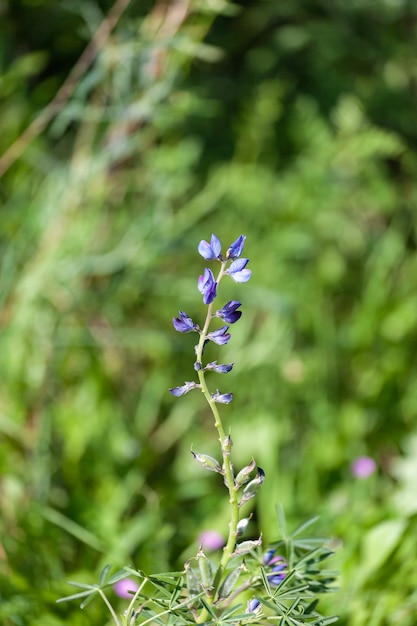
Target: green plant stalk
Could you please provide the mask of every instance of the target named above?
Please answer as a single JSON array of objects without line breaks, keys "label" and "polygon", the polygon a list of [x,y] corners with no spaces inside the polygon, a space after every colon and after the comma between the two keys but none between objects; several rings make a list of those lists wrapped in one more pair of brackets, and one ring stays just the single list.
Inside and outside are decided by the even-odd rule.
[{"label": "green plant stalk", "polygon": [[103,589],[98,589],[99,593],[106,605],[111,614],[116,626],[121,626],[121,624],[112,606],[106,596],[102,590]]},{"label": "green plant stalk", "polygon": [[[231,510],[228,539],[226,545],[223,550],[222,558],[216,572],[211,593],[207,598],[208,605],[212,605],[216,596],[216,592],[219,587],[223,573],[230,559],[235,547],[237,532],[237,525],[239,521],[239,509],[235,485],[232,465],[229,454],[225,450],[226,435],[220,415],[216,404],[213,400],[206,382],[204,369],[199,369],[198,376],[201,390],[210,407],[214,417],[214,424],[218,434],[222,455],[223,462],[224,480],[229,493],[229,499]],[[204,346],[212,316],[213,303],[209,303],[206,318],[196,351],[197,362],[202,362],[202,355]],[[216,281],[218,286],[225,272],[227,261],[223,261]],[[203,623],[208,618],[208,613],[207,609],[203,609],[196,623]]]}]

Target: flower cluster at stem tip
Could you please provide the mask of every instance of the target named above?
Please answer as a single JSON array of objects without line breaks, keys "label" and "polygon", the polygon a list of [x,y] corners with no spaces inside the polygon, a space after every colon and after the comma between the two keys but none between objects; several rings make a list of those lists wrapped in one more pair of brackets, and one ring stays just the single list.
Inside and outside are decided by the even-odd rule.
[{"label": "flower cluster at stem tip", "polygon": [[[230,301],[223,305],[220,309],[213,311],[213,303],[217,296],[217,288],[223,276],[227,275],[237,283],[245,283],[250,279],[252,272],[247,267],[249,258],[241,258],[246,237],[242,234],[231,244],[223,256],[222,247],[217,235],[212,234],[210,242],[203,240],[198,244],[198,252],[207,261],[220,261],[220,269],[216,278],[210,268],[205,268],[203,273],[198,279],[197,285],[198,291],[202,294],[204,304],[209,307],[206,321],[203,328],[196,324],[186,312],[180,310],[178,317],[173,317],[173,325],[176,331],[183,333],[194,332],[200,334],[200,340],[196,348],[197,361],[193,364],[195,370],[214,371],[218,373],[227,373],[232,370],[233,364],[219,364],[215,361],[207,364],[203,367],[201,360],[205,346],[210,341],[218,345],[224,345],[228,343],[231,337],[228,325],[236,323],[241,317],[242,313],[239,309],[242,304],[235,300]],[[178,397],[187,394],[190,390],[201,387],[198,383],[188,381],[183,385],[169,389],[170,393]],[[227,404],[232,401],[232,393],[223,394],[218,391],[212,395],[212,401]],[[219,318],[226,324],[209,332],[209,326],[212,318]]]}]

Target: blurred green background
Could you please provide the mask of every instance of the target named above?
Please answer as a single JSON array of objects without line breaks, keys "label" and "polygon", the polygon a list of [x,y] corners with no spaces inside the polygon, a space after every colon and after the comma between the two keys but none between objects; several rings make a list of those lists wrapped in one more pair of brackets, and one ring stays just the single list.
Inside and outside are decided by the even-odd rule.
[{"label": "blurred green background", "polygon": [[[211,385],[234,393],[234,402],[222,411],[231,427],[236,468],[248,462],[253,454],[268,476],[257,500],[250,533],[277,540],[275,504],[283,503],[291,528],[317,513],[317,533],[331,536],[336,549],[334,564],[341,572],[339,592],[324,600],[323,611],[341,615],[340,626],[414,626],[417,622],[417,383],[417,157],[417,7],[407,0],[276,0],[272,1],[178,0],[174,2],[127,0],[0,0],[1,254],[0,281],[0,622],[6,626],[77,626],[108,623],[108,615],[98,602],[81,612],[76,604],[54,605],[57,597],[71,593],[66,579],[94,582],[103,564],[132,564],[149,572],[178,568],[196,551],[199,532],[210,528],[226,533],[227,501],[221,481],[196,469],[189,448],[218,455],[210,416],[198,393],[175,400],[166,390],[193,378],[193,336],[174,333],[171,321],[181,308],[199,322],[205,313],[195,283],[205,264],[195,251],[199,240],[216,233],[225,248],[240,234],[247,234],[246,249],[254,275],[247,285],[222,284],[221,301],[240,299],[243,315],[226,347],[210,349],[209,358],[236,364],[228,378],[212,377]],[[377,473],[362,481],[352,474],[351,462],[364,454],[376,459]],[[68,91],[47,108],[75,65]],[[111,596],[120,612],[126,603]]]}]

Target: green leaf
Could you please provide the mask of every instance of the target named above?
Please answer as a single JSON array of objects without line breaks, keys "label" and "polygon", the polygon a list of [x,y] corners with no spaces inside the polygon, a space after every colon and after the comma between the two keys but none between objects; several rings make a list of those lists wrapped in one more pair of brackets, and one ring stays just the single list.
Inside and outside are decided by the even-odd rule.
[{"label": "green leaf", "polygon": [[228,597],[234,588],[240,575],[242,570],[242,566],[237,567],[228,574],[220,587],[218,594],[218,599],[223,599]]},{"label": "green leaf", "polygon": [[107,586],[111,586],[127,577],[130,573],[127,569],[128,568],[122,568],[116,572],[107,580],[106,584]]},{"label": "green leaf", "polygon": [[291,532],[291,537],[293,538],[300,534],[305,530],[318,521],[319,518],[320,517],[316,516],[300,525],[292,534]]},{"label": "green leaf", "polygon": [[80,605],[80,608],[83,609],[90,604],[97,595],[97,594],[93,592],[88,596],[86,598]]},{"label": "green leaf", "polygon": [[107,564],[103,569],[100,575],[99,582],[100,587],[102,587],[105,583],[105,582],[107,575],[111,568],[112,567],[111,564]]},{"label": "green leaf", "polygon": [[55,603],[60,603],[69,601],[71,600],[83,598],[95,592],[87,591],[83,591],[85,592],[81,592],[57,599]]}]

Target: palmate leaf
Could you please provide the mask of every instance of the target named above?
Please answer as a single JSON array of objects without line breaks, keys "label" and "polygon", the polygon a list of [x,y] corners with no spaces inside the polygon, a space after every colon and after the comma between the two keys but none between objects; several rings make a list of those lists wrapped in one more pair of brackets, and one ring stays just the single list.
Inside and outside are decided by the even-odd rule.
[{"label": "palmate leaf", "polygon": [[[74,594],[57,599],[56,602],[59,603],[70,601],[76,599],[86,598],[90,597],[88,604],[92,600],[97,593],[99,588],[97,585],[93,585],[79,582],[75,581],[68,581],[68,584],[72,586],[85,590]],[[81,604],[85,604],[86,600]]]},{"label": "palmate leaf", "polygon": [[[296,572],[294,571],[290,572],[273,591],[264,568],[261,568],[261,577],[267,593],[270,598],[293,599],[296,594],[301,594],[308,590],[308,584],[291,586],[296,578]],[[305,597],[308,597],[308,592]]]},{"label": "palmate leaf", "polygon": [[[157,595],[150,597],[143,593],[139,594],[141,599],[145,599],[147,606],[143,606],[140,612],[139,620],[136,624],[160,623],[164,624],[171,623],[171,617],[175,616],[174,624],[178,624],[181,619],[181,623],[189,623],[190,619],[190,614],[189,610],[190,604],[200,599],[203,601],[205,594],[204,590],[191,599],[188,597],[176,604],[172,604],[169,597],[161,597]],[[158,593],[161,591],[158,588]]]},{"label": "palmate leaf", "polygon": [[288,533],[285,516],[282,506],[278,504],[277,509],[278,524],[283,538],[271,544],[278,549],[284,545],[290,554],[290,555],[299,554],[306,551],[313,550],[320,546],[324,546],[329,540],[325,537],[301,537],[299,536],[320,519],[317,515],[303,523],[295,529],[292,533]]},{"label": "palmate leaf", "polygon": [[77,599],[84,598],[90,595],[96,594],[96,590],[93,591],[89,590],[91,591],[86,591],[74,594],[60,598],[56,600],[56,603],[60,603],[69,601]]},{"label": "palmate leaf", "polygon": [[172,591],[172,592],[170,600],[170,607],[174,607],[182,591],[183,587],[183,577],[182,575],[179,579],[178,577],[177,583],[175,587]]},{"label": "palmate leaf", "polygon": [[304,538],[295,540],[291,542],[295,549],[300,551],[313,550],[318,546],[322,546],[328,542],[327,538],[320,537],[318,538]]},{"label": "palmate leaf", "polygon": [[338,616],[331,616],[327,617],[323,617],[318,623],[319,626],[328,626],[338,621],[339,620]]},{"label": "palmate leaf", "polygon": [[218,622],[217,616],[212,606],[210,605],[206,602],[204,597],[201,598],[201,603],[202,603],[204,607],[210,615],[215,621],[216,625]]},{"label": "palmate leaf", "polygon": [[222,613],[222,620],[227,622],[231,621],[232,622],[239,621],[245,617],[252,617],[253,613],[236,614],[240,610],[241,610],[243,605],[241,603],[229,608]]},{"label": "palmate leaf", "polygon": [[296,530],[291,533],[291,538],[294,538],[303,532],[312,525],[316,523],[319,519],[319,518],[320,517],[316,516],[312,518],[301,524]]},{"label": "palmate leaf", "polygon": [[85,600],[80,604],[80,608],[83,609],[91,603],[96,596],[97,598],[97,593],[92,593],[88,596],[87,596]]},{"label": "palmate leaf", "polygon": [[[107,586],[112,586],[116,583],[130,575],[132,573],[128,569],[124,567],[116,572],[107,580],[106,585]],[[136,575],[137,577],[137,572]]]},{"label": "palmate leaf", "polygon": [[[83,609],[90,604],[97,595],[99,595],[100,589],[96,587],[92,589],[74,594],[57,599],[56,602],[59,603],[78,599],[85,598],[80,604],[80,608]],[[81,586],[81,584],[77,584],[76,586]],[[73,582],[69,584],[74,584]]]},{"label": "palmate leaf", "polygon": [[248,624],[254,623],[259,624],[259,616],[253,613],[242,613],[240,614],[236,614],[232,616],[228,617],[222,616],[218,621],[212,622],[213,626],[219,626],[232,624],[234,625],[243,623]]},{"label": "palmate leaf", "polygon": [[263,583],[268,596],[272,597],[273,594],[271,588],[269,581],[264,568],[262,566],[260,569],[260,573],[262,580]]},{"label": "palmate leaf", "polygon": [[99,584],[92,585],[75,581],[68,581],[68,584],[77,588],[84,589],[84,591],[60,598],[56,601],[59,603],[84,598],[86,599],[81,603],[80,608],[85,608],[96,596],[101,590],[110,586],[126,577],[129,573],[125,567],[117,571],[113,576],[106,580],[108,574],[111,568],[111,564],[106,564],[100,574],[99,580]]},{"label": "palmate leaf", "polygon": [[111,564],[106,564],[102,571],[100,575],[99,582],[99,586],[102,587],[104,586],[106,579],[108,573],[111,568]]},{"label": "palmate leaf", "polygon": [[309,552],[299,559],[297,563],[297,569],[304,565],[309,565],[307,564],[313,565],[313,563],[318,563],[329,557],[333,555],[333,552],[329,551],[328,549],[324,549],[319,547],[314,550]]}]

